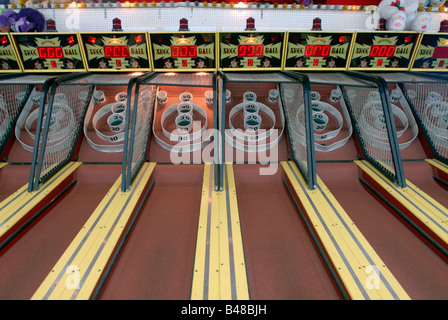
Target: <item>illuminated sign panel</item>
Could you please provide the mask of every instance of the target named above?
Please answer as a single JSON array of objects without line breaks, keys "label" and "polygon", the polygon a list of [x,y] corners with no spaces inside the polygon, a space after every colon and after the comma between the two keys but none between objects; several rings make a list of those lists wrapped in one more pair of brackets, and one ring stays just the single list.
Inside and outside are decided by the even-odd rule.
[{"label": "illuminated sign panel", "polygon": [[78,36],[72,33],[58,33],[50,32],[48,33],[15,33],[11,34],[18,53],[20,57],[20,61],[23,71],[28,72],[68,72],[85,71],[86,68],[80,47]]},{"label": "illuminated sign panel", "polygon": [[150,33],[151,45],[151,54],[153,67],[154,71],[211,71],[216,70],[216,33],[174,32],[176,33]]},{"label": "illuminated sign panel", "polygon": [[144,32],[100,32],[98,33],[80,33],[88,68],[89,71],[150,71],[151,67],[148,52],[147,34]]}]

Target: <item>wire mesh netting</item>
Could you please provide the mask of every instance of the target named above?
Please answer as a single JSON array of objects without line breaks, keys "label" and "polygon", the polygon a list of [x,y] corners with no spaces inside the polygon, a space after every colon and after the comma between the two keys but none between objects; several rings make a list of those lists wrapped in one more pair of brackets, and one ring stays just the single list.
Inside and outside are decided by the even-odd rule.
[{"label": "wire mesh netting", "polygon": [[280,89],[285,113],[287,130],[289,137],[291,153],[294,160],[305,179],[308,180],[309,176],[308,163],[308,155],[306,133],[306,127],[304,97],[303,86],[296,83],[284,83],[280,85]]},{"label": "wire mesh netting", "polygon": [[54,92],[54,96],[48,99],[48,104],[45,105],[42,121],[41,141],[45,149],[40,148],[39,153],[39,174],[38,181],[41,184],[48,180],[55,173],[72,159],[74,149],[79,137],[87,107],[89,101],[93,91],[93,86],[87,93],[87,99],[79,99],[80,93],[87,89],[82,86],[59,85]]},{"label": "wire mesh netting", "polygon": [[17,120],[32,90],[32,86],[27,85],[23,84],[1,84],[0,87],[0,155],[5,147],[14,129]]},{"label": "wire mesh netting", "polygon": [[[342,73],[322,74],[324,73],[314,73],[309,75],[312,87],[318,84],[322,91],[339,90],[342,95],[341,106],[347,109],[351,119],[345,119],[344,122],[352,121],[348,125],[352,127],[358,139],[359,146],[365,159],[369,161],[374,165],[390,179],[395,182],[399,180],[396,168],[401,164],[397,163],[396,154],[390,143],[396,141],[396,133],[393,123],[393,116],[391,117],[388,104],[383,104],[381,88],[375,82],[371,81],[367,78],[359,78]],[[319,100],[317,97],[311,98]]]},{"label": "wire mesh netting", "polygon": [[348,97],[348,91],[354,89],[348,86],[343,86],[342,89],[345,96],[350,110],[353,117],[359,142],[366,158],[381,168],[385,174],[395,180],[396,175],[394,162],[389,138],[389,134],[386,125],[384,112],[382,103],[379,99],[380,94],[378,89],[366,88],[356,88],[356,99],[350,100]]},{"label": "wire mesh netting", "polygon": [[377,74],[386,80],[389,84],[393,86],[399,96],[398,101],[401,105],[411,109],[428,144],[434,157],[448,164],[448,79],[441,77],[430,77],[423,75],[419,75],[412,73],[400,73],[398,74]]},{"label": "wire mesh netting", "polygon": [[128,180],[125,187],[127,190],[136,177],[140,169],[145,162],[148,145],[148,141],[150,136],[152,119],[154,110],[156,90],[156,85],[145,85],[135,90],[134,104],[130,103],[131,107],[126,116],[129,117],[129,122],[128,139],[129,143],[127,152],[131,155],[127,159],[127,165],[129,168]]}]

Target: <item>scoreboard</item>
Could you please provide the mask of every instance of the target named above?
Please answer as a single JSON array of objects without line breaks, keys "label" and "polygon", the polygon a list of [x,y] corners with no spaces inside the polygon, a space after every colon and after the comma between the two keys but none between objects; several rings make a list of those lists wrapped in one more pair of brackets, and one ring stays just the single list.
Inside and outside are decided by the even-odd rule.
[{"label": "scoreboard", "polygon": [[186,32],[164,33],[150,33],[151,59],[154,71],[209,71],[216,70],[216,33],[212,32],[208,33],[197,33],[185,31]]},{"label": "scoreboard", "polygon": [[306,31],[304,32],[288,32],[287,39],[287,47],[286,56],[284,60],[284,69],[289,70],[321,70],[323,69],[333,71],[346,69],[349,62],[349,56],[352,45],[353,32],[338,32]]},{"label": "scoreboard", "polygon": [[11,33],[11,37],[15,45],[19,58],[19,63],[23,72],[76,72],[85,70],[85,65],[79,42],[78,34],[68,33],[56,33],[52,32],[46,33],[33,33]]},{"label": "scoreboard", "polygon": [[151,71],[151,66],[149,60],[147,34],[146,32],[128,32],[114,31],[116,32],[80,33],[80,38],[83,45],[83,50],[86,62],[87,71],[105,72],[110,71]]},{"label": "scoreboard", "polygon": [[448,32],[430,33],[375,31],[361,31],[357,32],[343,31],[311,31],[267,32],[251,30],[236,32],[192,32],[188,31],[170,32],[125,32],[121,31],[68,33],[51,32],[35,33],[0,33],[0,72],[58,72],[62,73],[82,71],[103,72],[115,72],[152,71],[161,72],[228,71],[289,70],[306,71],[321,70],[330,71],[347,70],[370,71],[374,70],[389,71],[448,71]]},{"label": "scoreboard", "polygon": [[424,33],[422,35],[417,48],[415,58],[411,70],[416,71],[448,71],[448,33]]},{"label": "scoreboard", "polygon": [[384,70],[386,69],[399,71],[408,70],[412,64],[413,53],[419,37],[419,33],[406,31],[400,32],[376,31],[374,32],[357,32],[355,37],[354,44],[351,54],[349,69],[354,70]]},{"label": "scoreboard", "polygon": [[219,33],[219,69],[226,71],[245,70],[245,71],[262,70],[281,70],[285,37],[285,32],[268,32],[246,31],[244,32],[223,32]]}]

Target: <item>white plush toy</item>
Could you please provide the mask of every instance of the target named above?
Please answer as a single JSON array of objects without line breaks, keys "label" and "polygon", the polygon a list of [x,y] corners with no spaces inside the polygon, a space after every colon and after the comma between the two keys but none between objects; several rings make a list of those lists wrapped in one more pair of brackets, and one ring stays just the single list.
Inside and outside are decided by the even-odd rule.
[{"label": "white plush toy", "polygon": [[407,30],[421,32],[427,31],[430,21],[430,15],[425,12],[418,13],[419,0],[382,0],[378,6],[379,13],[381,18],[385,18],[387,22],[387,29],[391,31],[400,31]]},{"label": "white plush toy", "polygon": [[404,8],[402,0],[382,0],[378,6],[379,13],[381,18],[385,18],[387,22],[387,30],[392,31],[401,31],[405,30],[407,21],[407,15]]},{"label": "white plush toy", "polygon": [[387,30],[392,31],[401,31],[405,30],[406,26],[407,18],[406,13],[403,11],[398,11],[392,16],[388,19],[387,20]]},{"label": "white plush toy", "polygon": [[423,12],[416,14],[414,19],[411,22],[408,27],[408,30],[413,31],[420,32],[418,33],[426,32],[428,29],[431,18],[430,14],[427,12]]}]

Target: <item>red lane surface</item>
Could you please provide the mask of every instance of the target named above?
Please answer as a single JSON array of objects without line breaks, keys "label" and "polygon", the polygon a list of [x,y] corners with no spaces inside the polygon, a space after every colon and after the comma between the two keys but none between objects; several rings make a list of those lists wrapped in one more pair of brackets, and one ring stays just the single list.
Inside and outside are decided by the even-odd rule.
[{"label": "red lane surface", "polygon": [[179,300],[186,300],[190,298],[190,294],[201,197],[204,165],[157,165],[154,172],[155,183],[151,194],[142,212],[105,289],[101,299],[106,300],[120,299]]},{"label": "red lane surface", "polygon": [[277,172],[273,175],[259,175],[260,165],[234,165],[234,171],[243,241],[251,299],[281,300],[320,299],[339,299],[335,289],[302,224],[296,210],[289,197],[282,180],[283,170],[279,163]]},{"label": "red lane surface", "polygon": [[34,293],[61,256],[105,195],[121,173],[121,165],[83,165],[78,168],[77,175],[77,181],[71,191],[47,214],[9,249],[0,259],[0,300],[17,300],[30,299]]},{"label": "red lane surface", "polygon": [[28,183],[30,172],[30,165],[14,165],[10,164],[0,170],[0,202],[7,198],[19,189]]},{"label": "red lane surface", "polygon": [[[397,279],[412,299],[448,299],[448,266],[404,225],[367,192],[358,179],[358,167],[353,163],[317,163],[317,173],[331,191],[353,221]],[[407,163],[405,168],[409,169]]]},{"label": "red lane surface", "polygon": [[406,179],[415,185],[435,200],[447,208],[448,208],[448,191],[441,186],[434,180],[431,165],[425,161],[408,162],[406,160],[403,164]]}]

